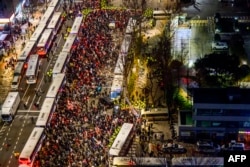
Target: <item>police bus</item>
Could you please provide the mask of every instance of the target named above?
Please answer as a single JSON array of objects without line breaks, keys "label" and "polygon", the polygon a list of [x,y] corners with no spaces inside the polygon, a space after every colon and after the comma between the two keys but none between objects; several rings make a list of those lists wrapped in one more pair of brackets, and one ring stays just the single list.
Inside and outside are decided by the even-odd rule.
[{"label": "police bus", "polygon": [[45,98],[39,114],[38,118],[36,122],[36,126],[39,127],[46,127],[49,123],[51,119],[52,115],[55,110],[56,106],[55,108],[54,102],[54,98]]},{"label": "police bus", "polygon": [[[33,41],[29,41],[25,46],[21,53],[17,59],[18,62],[28,62],[29,57],[33,52],[35,47],[35,43],[37,42]],[[27,66],[28,65],[24,64],[24,67],[27,68]]]},{"label": "police bus", "polygon": [[56,7],[48,7],[44,14],[39,22],[39,23],[38,27],[40,24],[45,24],[46,26],[49,22],[49,21],[51,18],[54,11],[54,8]]},{"label": "police bus", "polygon": [[32,166],[38,151],[39,151],[42,145],[42,143],[45,137],[44,132],[44,128],[39,127],[35,127],[31,133],[24,147],[21,152],[21,153],[19,157],[19,165],[23,165]]},{"label": "police bus", "polygon": [[202,166],[209,167],[223,167],[224,165],[224,158],[222,157],[175,157],[177,158],[172,158],[172,166],[175,167],[204,167]]},{"label": "police bus", "polygon": [[55,7],[53,8],[57,9],[60,3],[59,4],[60,0],[51,0],[50,5],[49,3],[49,7]]},{"label": "police bus", "polygon": [[146,167],[167,167],[167,160],[166,158],[154,157],[114,157],[112,165],[112,167],[131,167],[135,166]]},{"label": "police bus", "polygon": [[64,85],[66,81],[65,80],[65,74],[57,74],[53,79],[53,80],[46,95],[46,98],[55,98],[55,100],[58,100],[59,99],[59,95],[60,91]]},{"label": "police bus", "polygon": [[68,53],[66,52],[61,52],[58,57],[52,71],[53,79],[57,74],[64,73],[66,69],[66,64],[68,63],[69,59]]},{"label": "police bus", "polygon": [[82,23],[83,17],[84,16],[78,16],[80,17],[76,17],[74,21],[73,25],[71,29],[70,34],[78,34],[80,28]]},{"label": "police bus", "polygon": [[129,123],[124,123],[121,128],[111,147],[110,146],[109,154],[111,157],[120,156],[125,156],[128,148],[133,137],[133,124]]},{"label": "police bus", "polygon": [[41,22],[34,32],[30,38],[30,41],[38,42],[38,41],[42,34],[46,26],[46,24],[41,24]]},{"label": "police bus", "polygon": [[27,84],[35,84],[37,82],[37,78],[39,73],[39,55],[35,54],[31,55],[29,60],[28,63],[28,67],[26,71],[26,80]]},{"label": "police bus", "polygon": [[63,21],[62,17],[62,13],[60,12],[55,12],[52,17],[47,27],[48,29],[52,29],[54,34],[57,34],[58,31],[61,27]]},{"label": "police bus", "polygon": [[62,49],[62,52],[65,52],[70,53],[73,47],[76,40],[76,36],[78,35],[75,34],[69,34],[69,36],[68,36],[66,41]]},{"label": "police bus", "polygon": [[47,53],[51,47],[54,37],[54,33],[53,33],[52,29],[45,29],[37,45],[37,54],[42,57],[45,57]]},{"label": "police bus", "polygon": [[17,62],[17,64],[15,66],[14,72],[14,76],[21,76],[24,72],[24,62]]}]

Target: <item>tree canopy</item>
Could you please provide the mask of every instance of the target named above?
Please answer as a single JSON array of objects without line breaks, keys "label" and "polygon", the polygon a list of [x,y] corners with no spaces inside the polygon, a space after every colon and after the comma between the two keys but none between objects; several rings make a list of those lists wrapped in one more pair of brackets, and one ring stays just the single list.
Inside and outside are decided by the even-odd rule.
[{"label": "tree canopy", "polygon": [[249,66],[245,65],[244,64],[244,68],[240,66],[240,61],[238,56],[233,55],[229,55],[226,53],[211,53],[213,54],[206,55],[202,58],[198,59],[195,63],[195,69],[197,72],[198,81],[201,86],[216,87],[223,87],[234,86],[237,82],[238,81],[248,75],[250,70]]}]

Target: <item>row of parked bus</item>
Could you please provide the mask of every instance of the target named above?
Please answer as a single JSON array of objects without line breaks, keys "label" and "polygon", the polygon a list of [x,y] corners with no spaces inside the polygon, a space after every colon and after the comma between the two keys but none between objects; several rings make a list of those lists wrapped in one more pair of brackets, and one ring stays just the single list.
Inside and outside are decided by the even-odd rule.
[{"label": "row of parked bus", "polygon": [[29,40],[21,52],[17,59],[17,63],[15,67],[14,74],[11,86],[11,90],[15,92],[9,92],[1,108],[1,116],[3,121],[8,122],[12,121],[17,111],[20,101],[20,96],[18,91],[19,85],[23,76],[25,76],[27,84],[35,84],[37,81],[38,73],[39,75],[40,58],[45,56],[49,50],[53,41],[55,36],[59,30],[62,24],[63,20],[61,12],[56,12],[59,7],[60,0],[52,0],[49,5],[39,24]]},{"label": "row of parked bus", "polygon": [[42,144],[45,137],[45,133],[44,132],[45,128],[49,125],[54,111],[55,111],[57,102],[60,97],[60,93],[63,87],[66,82],[65,74],[66,66],[70,58],[72,48],[74,47],[74,44],[77,39],[77,35],[81,27],[82,21],[83,21],[83,17],[81,16],[77,16],[79,17],[76,17],[68,37],[62,49],[62,50],[59,54],[56,62],[52,71],[53,75],[53,79],[40,110],[38,118],[36,122],[36,125],[28,139],[19,157],[19,165],[22,166],[26,165],[27,166],[32,166],[33,163],[36,155],[39,150],[40,149]]},{"label": "row of parked bus", "polygon": [[25,75],[27,84],[34,84],[37,82],[37,78],[39,73],[40,58],[46,57],[51,47],[56,36],[56,35],[60,29],[64,19],[62,15],[62,12],[57,12],[59,7],[60,1],[61,0],[52,0],[48,6],[47,10],[46,11],[42,17],[37,27],[27,43],[25,45],[23,49],[17,59],[17,64],[15,68],[14,73],[13,81],[11,87],[12,90],[18,90],[19,84],[23,75]]}]

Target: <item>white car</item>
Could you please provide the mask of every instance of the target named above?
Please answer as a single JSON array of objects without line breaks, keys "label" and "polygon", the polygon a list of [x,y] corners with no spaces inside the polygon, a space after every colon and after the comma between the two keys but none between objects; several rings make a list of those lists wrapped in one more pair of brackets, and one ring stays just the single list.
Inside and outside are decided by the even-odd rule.
[{"label": "white car", "polygon": [[228,49],[228,47],[227,43],[223,42],[213,42],[212,45],[212,49],[219,50],[224,50]]}]

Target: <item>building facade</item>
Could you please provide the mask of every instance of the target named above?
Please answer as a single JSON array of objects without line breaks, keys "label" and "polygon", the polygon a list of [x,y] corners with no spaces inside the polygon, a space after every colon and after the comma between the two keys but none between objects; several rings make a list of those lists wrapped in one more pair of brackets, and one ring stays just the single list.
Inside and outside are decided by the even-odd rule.
[{"label": "building facade", "polygon": [[[188,126],[185,122],[179,119],[179,135],[181,139],[189,139],[194,140],[205,139],[209,139],[226,142],[232,140],[237,140],[246,144],[250,142],[250,89],[234,88],[197,88],[192,90],[193,104],[193,110],[191,111],[192,121]],[[189,112],[180,112],[180,118],[187,114]]]}]

